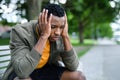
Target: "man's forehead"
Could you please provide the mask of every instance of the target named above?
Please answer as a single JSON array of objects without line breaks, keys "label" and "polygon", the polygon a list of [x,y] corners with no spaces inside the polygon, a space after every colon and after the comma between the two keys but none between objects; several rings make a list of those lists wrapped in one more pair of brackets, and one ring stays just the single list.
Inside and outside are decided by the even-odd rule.
[{"label": "man's forehead", "polygon": [[64,23],[65,21],[65,17],[64,16],[62,17],[52,16],[51,23],[57,22]]}]

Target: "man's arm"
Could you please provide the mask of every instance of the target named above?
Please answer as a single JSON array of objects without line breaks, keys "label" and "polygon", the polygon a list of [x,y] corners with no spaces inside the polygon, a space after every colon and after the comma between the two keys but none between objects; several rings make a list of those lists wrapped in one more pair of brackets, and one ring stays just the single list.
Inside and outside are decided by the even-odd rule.
[{"label": "man's arm", "polygon": [[41,12],[38,20],[38,24],[37,28],[38,26],[40,30],[40,34],[38,34],[40,37],[37,43],[34,48],[40,53],[42,53],[43,50],[46,42],[49,36],[50,36],[51,30],[51,23],[52,13],[50,16],[48,20],[47,21],[48,10],[43,9],[43,10],[42,14]]},{"label": "man's arm", "polygon": [[[29,47],[30,46],[25,45],[24,40],[22,40],[22,36],[20,32],[15,30],[16,29],[13,29],[11,35],[12,33],[11,44],[12,48],[11,53],[13,54],[12,57],[12,64],[15,71],[17,75],[20,79],[25,79],[29,78],[29,75],[33,72],[37,65],[41,57],[42,53],[43,50],[46,42],[49,36],[51,31],[51,27],[50,23],[52,15],[50,17],[48,21],[47,18],[47,12],[48,12],[47,10],[43,10],[42,14],[40,14],[39,19],[39,26],[41,29],[41,33],[39,39],[37,43],[32,49],[31,51]],[[22,34],[24,35],[23,32]]]},{"label": "man's arm", "polygon": [[18,28],[16,29],[13,28],[11,32],[10,46],[11,52],[11,60],[12,66],[15,72],[19,78],[28,78],[29,76],[33,71],[36,67],[41,57],[40,53],[35,50],[34,48],[30,49],[31,48],[25,45],[26,43],[25,44],[23,36],[25,35],[21,35],[20,32],[22,32],[20,27],[16,27]]},{"label": "man's arm", "polygon": [[65,25],[64,29],[62,33],[62,35],[64,46],[64,52],[61,54],[62,58],[63,61],[66,67],[70,70],[76,70],[78,66],[79,63],[78,58],[75,52],[72,47],[69,37],[68,32],[68,28],[67,17],[65,13]]}]

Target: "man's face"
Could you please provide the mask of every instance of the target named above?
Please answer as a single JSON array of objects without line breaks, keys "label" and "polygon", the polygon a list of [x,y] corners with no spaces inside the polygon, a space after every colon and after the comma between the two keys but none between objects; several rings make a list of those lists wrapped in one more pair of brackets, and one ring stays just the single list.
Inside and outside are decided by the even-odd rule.
[{"label": "man's face", "polygon": [[49,40],[53,42],[54,41],[56,41],[60,36],[64,28],[65,24],[65,17],[58,17],[53,15],[52,17],[51,24],[51,33],[49,39]]}]

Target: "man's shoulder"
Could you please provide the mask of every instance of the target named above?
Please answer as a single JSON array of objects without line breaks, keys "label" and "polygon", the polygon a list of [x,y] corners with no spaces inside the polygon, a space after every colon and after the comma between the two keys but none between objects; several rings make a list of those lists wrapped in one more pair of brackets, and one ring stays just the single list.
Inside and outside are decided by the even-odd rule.
[{"label": "man's shoulder", "polygon": [[25,27],[25,28],[29,27],[30,29],[30,27],[35,25],[37,22],[37,20],[31,20],[31,21],[20,24],[15,25],[13,28],[20,28],[18,27],[22,28]]},{"label": "man's shoulder", "polygon": [[15,36],[16,35],[22,38],[28,38],[32,36],[34,36],[34,29],[36,25],[37,21],[31,21],[26,23],[20,24],[18,24],[13,27],[11,31],[11,36]]},{"label": "man's shoulder", "polygon": [[15,25],[12,29],[13,30],[15,30],[17,32],[21,32],[26,31],[27,32],[32,31],[35,26],[36,26],[37,22],[37,20],[31,20],[31,21],[24,23]]},{"label": "man's shoulder", "polygon": [[[21,39],[24,43],[29,43],[29,45],[33,45],[34,43],[35,38],[36,40],[35,36],[36,38],[34,31],[34,27],[37,25],[35,25],[37,21],[32,21],[22,24],[18,24],[13,27],[11,31],[11,36],[10,34],[11,40],[15,40],[14,39],[21,41]],[[26,41],[27,41],[28,42],[26,42]]]}]

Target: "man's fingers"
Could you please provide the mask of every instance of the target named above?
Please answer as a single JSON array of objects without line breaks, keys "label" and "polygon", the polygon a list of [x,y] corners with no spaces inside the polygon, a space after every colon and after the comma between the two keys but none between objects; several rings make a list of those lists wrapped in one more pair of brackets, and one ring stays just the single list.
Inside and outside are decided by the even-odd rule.
[{"label": "man's fingers", "polygon": [[51,24],[52,14],[50,14],[49,21],[48,19],[49,24]]},{"label": "man's fingers", "polygon": [[45,9],[43,9],[42,13],[41,22],[43,23],[45,19],[44,15],[45,17]]},{"label": "man's fingers", "polygon": [[46,24],[47,23],[47,19],[48,11],[49,10],[43,9],[41,18],[41,22]]},{"label": "man's fingers", "polygon": [[65,22],[67,22],[67,17],[65,12]]},{"label": "man's fingers", "polygon": [[41,21],[41,17],[42,13],[41,12],[38,18],[38,25]]},{"label": "man's fingers", "polygon": [[48,10],[45,10],[45,23],[47,23],[47,20]]}]

